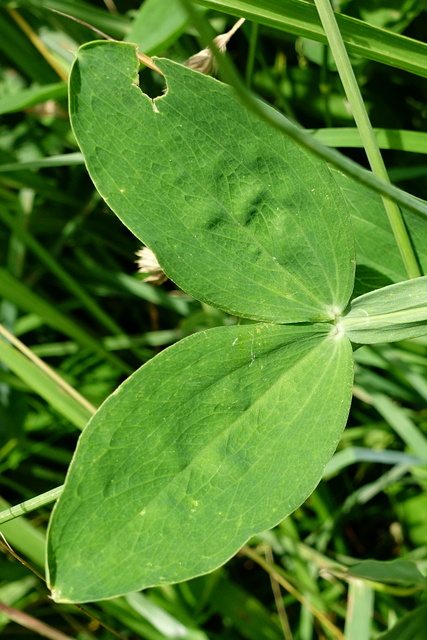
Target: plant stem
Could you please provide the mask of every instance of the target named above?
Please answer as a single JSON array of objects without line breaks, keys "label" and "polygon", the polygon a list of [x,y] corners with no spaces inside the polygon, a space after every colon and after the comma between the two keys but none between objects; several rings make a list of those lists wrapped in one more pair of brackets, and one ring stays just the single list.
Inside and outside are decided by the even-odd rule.
[{"label": "plant stem", "polygon": [[[385,182],[390,182],[385,165],[378,146],[353,69],[350,62],[335,16],[329,0],[314,0],[326,35],[348,100],[357,126],[373,173]],[[421,275],[415,255],[400,211],[396,203],[383,194],[382,198],[393,233],[409,278],[415,278]]]},{"label": "plant stem", "polygon": [[[290,628],[288,616],[284,604],[280,588],[280,584],[277,580],[275,575],[270,574],[270,580],[277,611],[285,640],[293,640],[293,636],[291,628]],[[266,545],[264,552],[266,560],[272,567],[274,564],[274,560],[272,551],[270,546]]]},{"label": "plant stem", "polygon": [[49,504],[57,500],[63,491],[63,485],[62,485],[49,491],[0,512],[0,525],[4,523],[26,514],[39,508],[42,506]]},{"label": "plant stem", "polygon": [[250,88],[252,84],[252,80],[253,76],[256,48],[258,41],[258,37],[259,25],[256,23],[252,23],[251,28],[249,40],[249,49],[247,59],[245,75],[245,79],[247,87]]},{"label": "plant stem", "polygon": [[63,633],[52,627],[44,623],[37,618],[29,615],[18,609],[5,604],[6,603],[0,603],[0,613],[7,619],[12,621],[24,628],[28,629],[35,634],[39,636],[43,636],[52,640],[72,640],[72,637]]},{"label": "plant stem", "polygon": [[[358,328],[378,329],[395,328],[397,329],[402,326],[411,326],[416,329],[417,325],[424,327],[427,319],[427,304],[422,307],[405,309],[369,315],[358,315],[349,313],[341,318],[339,321],[344,330]],[[424,330],[427,334],[427,329]]]},{"label": "plant stem", "polygon": [[232,86],[241,102],[265,121],[298,142],[312,153],[337,167],[345,173],[372,190],[387,196],[396,202],[425,219],[427,218],[427,205],[422,201],[374,175],[347,157],[333,149],[325,147],[303,129],[295,125],[284,116],[264,103],[245,87],[234,66],[227,56],[220,53],[213,43],[214,34],[206,20],[195,11],[190,0],[180,0],[188,12],[199,32],[206,46],[209,46],[214,55],[223,79]]},{"label": "plant stem", "polygon": [[332,128],[333,124],[330,109],[330,98],[331,90],[330,73],[328,65],[329,53],[329,49],[328,45],[323,45],[322,58],[322,64],[320,72],[320,80],[319,89],[323,98],[324,118],[326,127]]}]

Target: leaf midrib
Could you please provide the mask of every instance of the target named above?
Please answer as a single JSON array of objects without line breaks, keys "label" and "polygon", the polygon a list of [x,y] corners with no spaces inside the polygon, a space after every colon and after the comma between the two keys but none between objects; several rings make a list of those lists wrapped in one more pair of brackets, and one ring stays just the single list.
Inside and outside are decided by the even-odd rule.
[{"label": "leaf midrib", "polygon": [[[302,358],[298,360],[288,369],[278,376],[274,382],[254,400],[250,406],[245,409],[229,423],[222,431],[218,433],[198,452],[196,456],[175,475],[173,480],[164,487],[146,504],[144,508],[148,506],[170,487],[173,482],[190,468],[212,444],[232,430],[238,422],[246,418],[249,412],[253,411],[264,398],[266,396],[274,391],[275,387],[282,383],[283,378],[291,375],[294,368],[303,364],[304,360],[310,356],[324,344],[328,340],[332,340],[328,335],[319,339],[318,344],[315,344],[312,349],[306,352]],[[195,400],[193,396],[183,403],[181,403],[179,409],[168,415],[168,419],[172,419],[174,414],[186,404]],[[234,369],[232,373],[250,365],[245,363]],[[301,406],[304,408],[311,398],[311,394],[306,395],[307,401]],[[213,386],[219,381],[225,380],[223,377],[212,382],[209,387]],[[128,492],[129,488],[119,493],[113,495],[114,500],[118,495]],[[323,378],[323,375],[317,379],[315,387],[317,387],[320,382]],[[148,483],[145,482],[140,485],[136,485],[130,490],[135,490],[135,486],[143,486]],[[200,394],[200,390],[196,393]]]}]

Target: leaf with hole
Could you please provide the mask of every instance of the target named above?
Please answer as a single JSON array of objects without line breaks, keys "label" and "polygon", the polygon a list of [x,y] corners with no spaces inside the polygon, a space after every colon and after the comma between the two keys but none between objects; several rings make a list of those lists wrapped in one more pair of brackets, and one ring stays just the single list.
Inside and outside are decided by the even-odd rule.
[{"label": "leaf with hole", "polygon": [[166,75],[167,90],[165,95],[152,100],[136,86],[138,63],[135,46],[121,43],[100,42],[82,46],[73,68],[70,84],[70,109],[73,128],[95,185],[108,204],[137,237],[154,251],[165,273],[186,291],[199,299],[239,316],[280,323],[330,320],[346,306],[353,287],[354,273],[354,243],[346,202],[325,163],[315,158],[293,141],[274,130],[245,109],[226,85],[165,59],[156,62]]},{"label": "leaf with hole", "polygon": [[332,323],[347,306],[354,280],[354,241],[345,199],[326,165],[243,109],[228,86],[164,59],[157,62],[166,76],[167,94],[152,100],[138,88],[136,46],[102,41],[81,47],[70,80],[70,109],[73,128],[94,183],[106,202],[135,234],[154,251],[166,273],[187,292],[229,312],[262,320],[264,324],[216,328],[190,337],[164,351],[128,379],[100,408],[81,438],[65,486],[65,490],[54,511],[49,532],[49,582],[56,601],[97,600],[149,586],[180,581],[208,572],[227,560],[253,534],[272,526],[300,505],[313,490],[337,444],[349,410],[352,380],[352,351],[350,342]]}]

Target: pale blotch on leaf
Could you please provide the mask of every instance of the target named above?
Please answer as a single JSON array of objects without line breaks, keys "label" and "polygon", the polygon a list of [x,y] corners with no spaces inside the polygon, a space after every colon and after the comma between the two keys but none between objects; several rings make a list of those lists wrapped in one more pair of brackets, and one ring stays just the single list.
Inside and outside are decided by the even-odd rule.
[{"label": "pale blotch on leaf", "polygon": [[[210,75],[217,72],[217,65],[211,49],[207,47],[191,57],[183,63],[185,66],[206,75]],[[243,23],[245,20],[241,17],[229,31],[216,37],[213,42],[220,52],[224,53],[230,39]]]},{"label": "pale blotch on leaf", "polygon": [[167,277],[160,266],[154,253],[147,247],[142,247],[136,254],[138,258],[136,261],[138,268],[138,273],[150,274],[143,279],[143,282],[149,282],[156,285],[160,285],[167,280]]}]

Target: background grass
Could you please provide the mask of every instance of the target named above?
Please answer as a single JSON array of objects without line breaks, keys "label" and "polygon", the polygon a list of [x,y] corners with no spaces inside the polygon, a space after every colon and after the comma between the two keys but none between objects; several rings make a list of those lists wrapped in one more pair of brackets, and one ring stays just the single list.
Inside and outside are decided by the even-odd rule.
[{"label": "background grass", "polygon": [[[128,374],[169,344],[195,331],[235,321],[182,293],[170,282],[158,287],[142,282],[134,263],[138,242],[105,206],[91,184],[69,126],[65,83],[77,46],[96,37],[85,27],[48,10],[54,8],[88,22],[116,38],[139,42],[141,50],[183,61],[201,49],[195,32],[178,0],[92,0],[22,0],[0,3],[0,313],[2,325],[91,404],[83,407],[78,396],[65,395],[60,380],[51,378],[11,344],[0,343],[0,508],[23,501],[62,484],[81,428],[90,414]],[[383,638],[425,638],[424,582],[411,564],[383,565],[389,572],[385,579],[377,565],[352,574],[347,569],[362,560],[414,560],[422,573],[427,574],[427,338],[394,344],[365,347],[356,351],[355,398],[349,422],[336,454],[327,467],[322,482],[307,502],[275,529],[255,538],[232,561],[214,573],[180,585],[154,589],[86,607],[98,619],[127,638],[256,639],[375,638],[400,624]],[[260,17],[261,24],[247,21],[229,44],[230,52],[248,86],[293,119],[365,166],[365,158],[331,56],[323,43],[307,38],[301,27],[280,26]],[[377,62],[352,52],[352,61],[372,123],[379,130],[385,159],[394,183],[425,200],[427,195],[426,80],[413,70]],[[7,551],[0,556],[0,632],[5,638],[34,637],[37,621],[76,639],[111,638],[115,635],[75,607],[52,604],[42,581]],[[391,32],[423,40],[426,15],[423,2],[412,0],[352,0],[333,3],[343,14]],[[51,509],[47,507],[0,527],[9,545],[40,572],[44,563],[43,538]],[[205,2],[204,13],[218,34],[228,29],[235,19],[217,10],[219,5],[237,16],[247,2]],[[140,83],[151,96],[162,92],[154,73],[143,69]],[[402,61],[422,60],[423,49],[399,40]],[[295,12],[313,10],[310,3],[293,0],[287,3]],[[259,9],[278,5],[259,1]],[[356,34],[359,22],[348,23]]]}]

